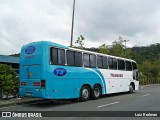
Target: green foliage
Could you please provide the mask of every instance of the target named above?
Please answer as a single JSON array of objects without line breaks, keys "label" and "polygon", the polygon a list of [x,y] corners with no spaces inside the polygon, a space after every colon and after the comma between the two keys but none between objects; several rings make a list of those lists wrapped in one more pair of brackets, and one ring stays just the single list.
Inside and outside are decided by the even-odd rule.
[{"label": "green foliage", "polygon": [[110,53],[109,50],[109,46],[105,44],[102,44],[99,48],[99,52],[105,54],[109,54]]},{"label": "green foliage", "polygon": [[20,53],[16,54],[12,54],[8,56],[20,57]]},{"label": "green foliage", "polygon": [[81,34],[77,39],[75,43],[77,45],[73,46],[81,49],[85,48],[83,47],[84,43],[83,42],[85,39]]},{"label": "green foliage", "polygon": [[[153,44],[148,46],[136,47],[138,46],[129,49],[127,49],[131,51],[130,56],[129,58],[134,59],[139,65],[139,71],[141,71],[143,75],[143,79],[144,78],[147,80],[154,80],[152,79],[156,80],[160,79],[160,44]],[[152,82],[153,81],[149,82],[152,83]]]},{"label": "green foliage", "polygon": [[133,52],[131,53],[132,59],[135,59],[138,63],[142,64],[143,62],[147,60],[148,61],[150,62],[155,60],[160,59],[160,44],[151,44],[153,45],[138,47],[136,46],[129,49]]},{"label": "green foliage", "polygon": [[124,47],[122,43],[122,41],[114,41],[111,46],[109,50],[111,55],[122,57],[125,57],[125,52],[123,51],[125,51]]},{"label": "green foliage", "polygon": [[4,95],[8,96],[9,95],[17,95],[19,86],[19,80],[16,73],[13,68],[12,68],[9,66],[4,64],[0,64],[0,91],[2,91]]},{"label": "green foliage", "polygon": [[110,45],[102,44],[99,48],[99,52],[105,54],[114,55],[115,56],[124,57],[125,55],[124,50],[125,50],[123,45],[122,42],[123,41],[115,41],[111,44],[113,45],[108,46]]}]

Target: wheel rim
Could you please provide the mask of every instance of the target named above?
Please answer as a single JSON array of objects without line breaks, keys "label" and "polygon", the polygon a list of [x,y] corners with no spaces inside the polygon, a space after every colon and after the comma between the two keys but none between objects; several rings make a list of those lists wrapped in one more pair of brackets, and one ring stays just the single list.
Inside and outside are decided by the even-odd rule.
[{"label": "wheel rim", "polygon": [[95,87],[94,92],[95,97],[99,97],[100,93],[100,91],[97,87],[96,89]]},{"label": "wheel rim", "polygon": [[87,89],[83,89],[82,92],[83,99],[84,98],[88,98],[89,95],[89,91]]},{"label": "wheel rim", "polygon": [[130,92],[133,92],[133,87],[134,86],[130,85]]}]

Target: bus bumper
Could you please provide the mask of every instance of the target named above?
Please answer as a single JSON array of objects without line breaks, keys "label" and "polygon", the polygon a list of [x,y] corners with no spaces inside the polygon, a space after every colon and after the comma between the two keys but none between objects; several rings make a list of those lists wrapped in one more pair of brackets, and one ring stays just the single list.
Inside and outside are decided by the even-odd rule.
[{"label": "bus bumper", "polygon": [[26,88],[20,87],[19,90],[20,97],[21,96],[33,97],[40,98],[46,98],[46,96],[45,89],[38,89]]}]

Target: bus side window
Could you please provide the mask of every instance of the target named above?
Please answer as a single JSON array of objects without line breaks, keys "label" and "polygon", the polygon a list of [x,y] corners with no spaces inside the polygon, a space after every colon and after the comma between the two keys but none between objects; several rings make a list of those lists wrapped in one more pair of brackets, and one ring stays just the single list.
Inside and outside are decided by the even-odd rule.
[{"label": "bus side window", "polygon": [[74,52],[72,51],[67,50],[66,52],[67,60],[67,65],[69,65],[73,66],[75,62],[74,57]]},{"label": "bus side window", "polygon": [[56,64],[65,65],[65,51],[63,49],[51,48],[51,64]]},{"label": "bus side window", "polygon": [[63,65],[65,65],[65,50],[61,49],[58,49],[58,64]]},{"label": "bus side window", "polygon": [[82,53],[80,52],[75,52],[75,66],[77,66],[81,67],[82,65]]},{"label": "bus side window", "polygon": [[108,58],[109,69],[113,69],[113,58]]},{"label": "bus side window", "polygon": [[94,55],[90,55],[90,67],[96,67],[96,56]]},{"label": "bus side window", "polygon": [[102,60],[102,56],[97,56],[97,66],[98,68],[102,68],[103,67]]},{"label": "bus side window", "polygon": [[117,70],[117,59],[113,58],[113,69],[116,70]]},{"label": "bus side window", "polygon": [[107,57],[103,57],[103,68],[106,69],[108,68],[108,58]]},{"label": "bus side window", "polygon": [[125,70],[125,64],[124,60],[118,60],[118,70]]},{"label": "bus side window", "polygon": [[89,67],[90,66],[89,55],[89,54],[84,53],[83,55],[83,59],[84,67]]},{"label": "bus side window", "polygon": [[51,48],[51,52],[50,50],[51,54],[50,56],[51,62],[51,64],[58,64],[58,49],[56,48]]},{"label": "bus side window", "polygon": [[126,71],[132,71],[132,65],[130,61],[125,61],[126,65]]}]

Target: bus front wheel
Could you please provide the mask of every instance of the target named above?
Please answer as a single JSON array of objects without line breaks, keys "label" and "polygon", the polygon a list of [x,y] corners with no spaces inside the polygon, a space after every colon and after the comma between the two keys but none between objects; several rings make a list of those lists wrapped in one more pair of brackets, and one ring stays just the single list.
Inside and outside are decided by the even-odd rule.
[{"label": "bus front wheel", "polygon": [[90,96],[90,88],[88,86],[84,85],[84,87],[83,85],[80,91],[80,100],[83,102],[89,100]]},{"label": "bus front wheel", "polygon": [[93,88],[92,93],[92,97],[94,100],[99,99],[102,93],[101,91],[101,87],[99,85],[95,85]]},{"label": "bus front wheel", "polygon": [[134,92],[134,88],[132,84],[130,84],[129,89],[129,93],[133,93]]}]

